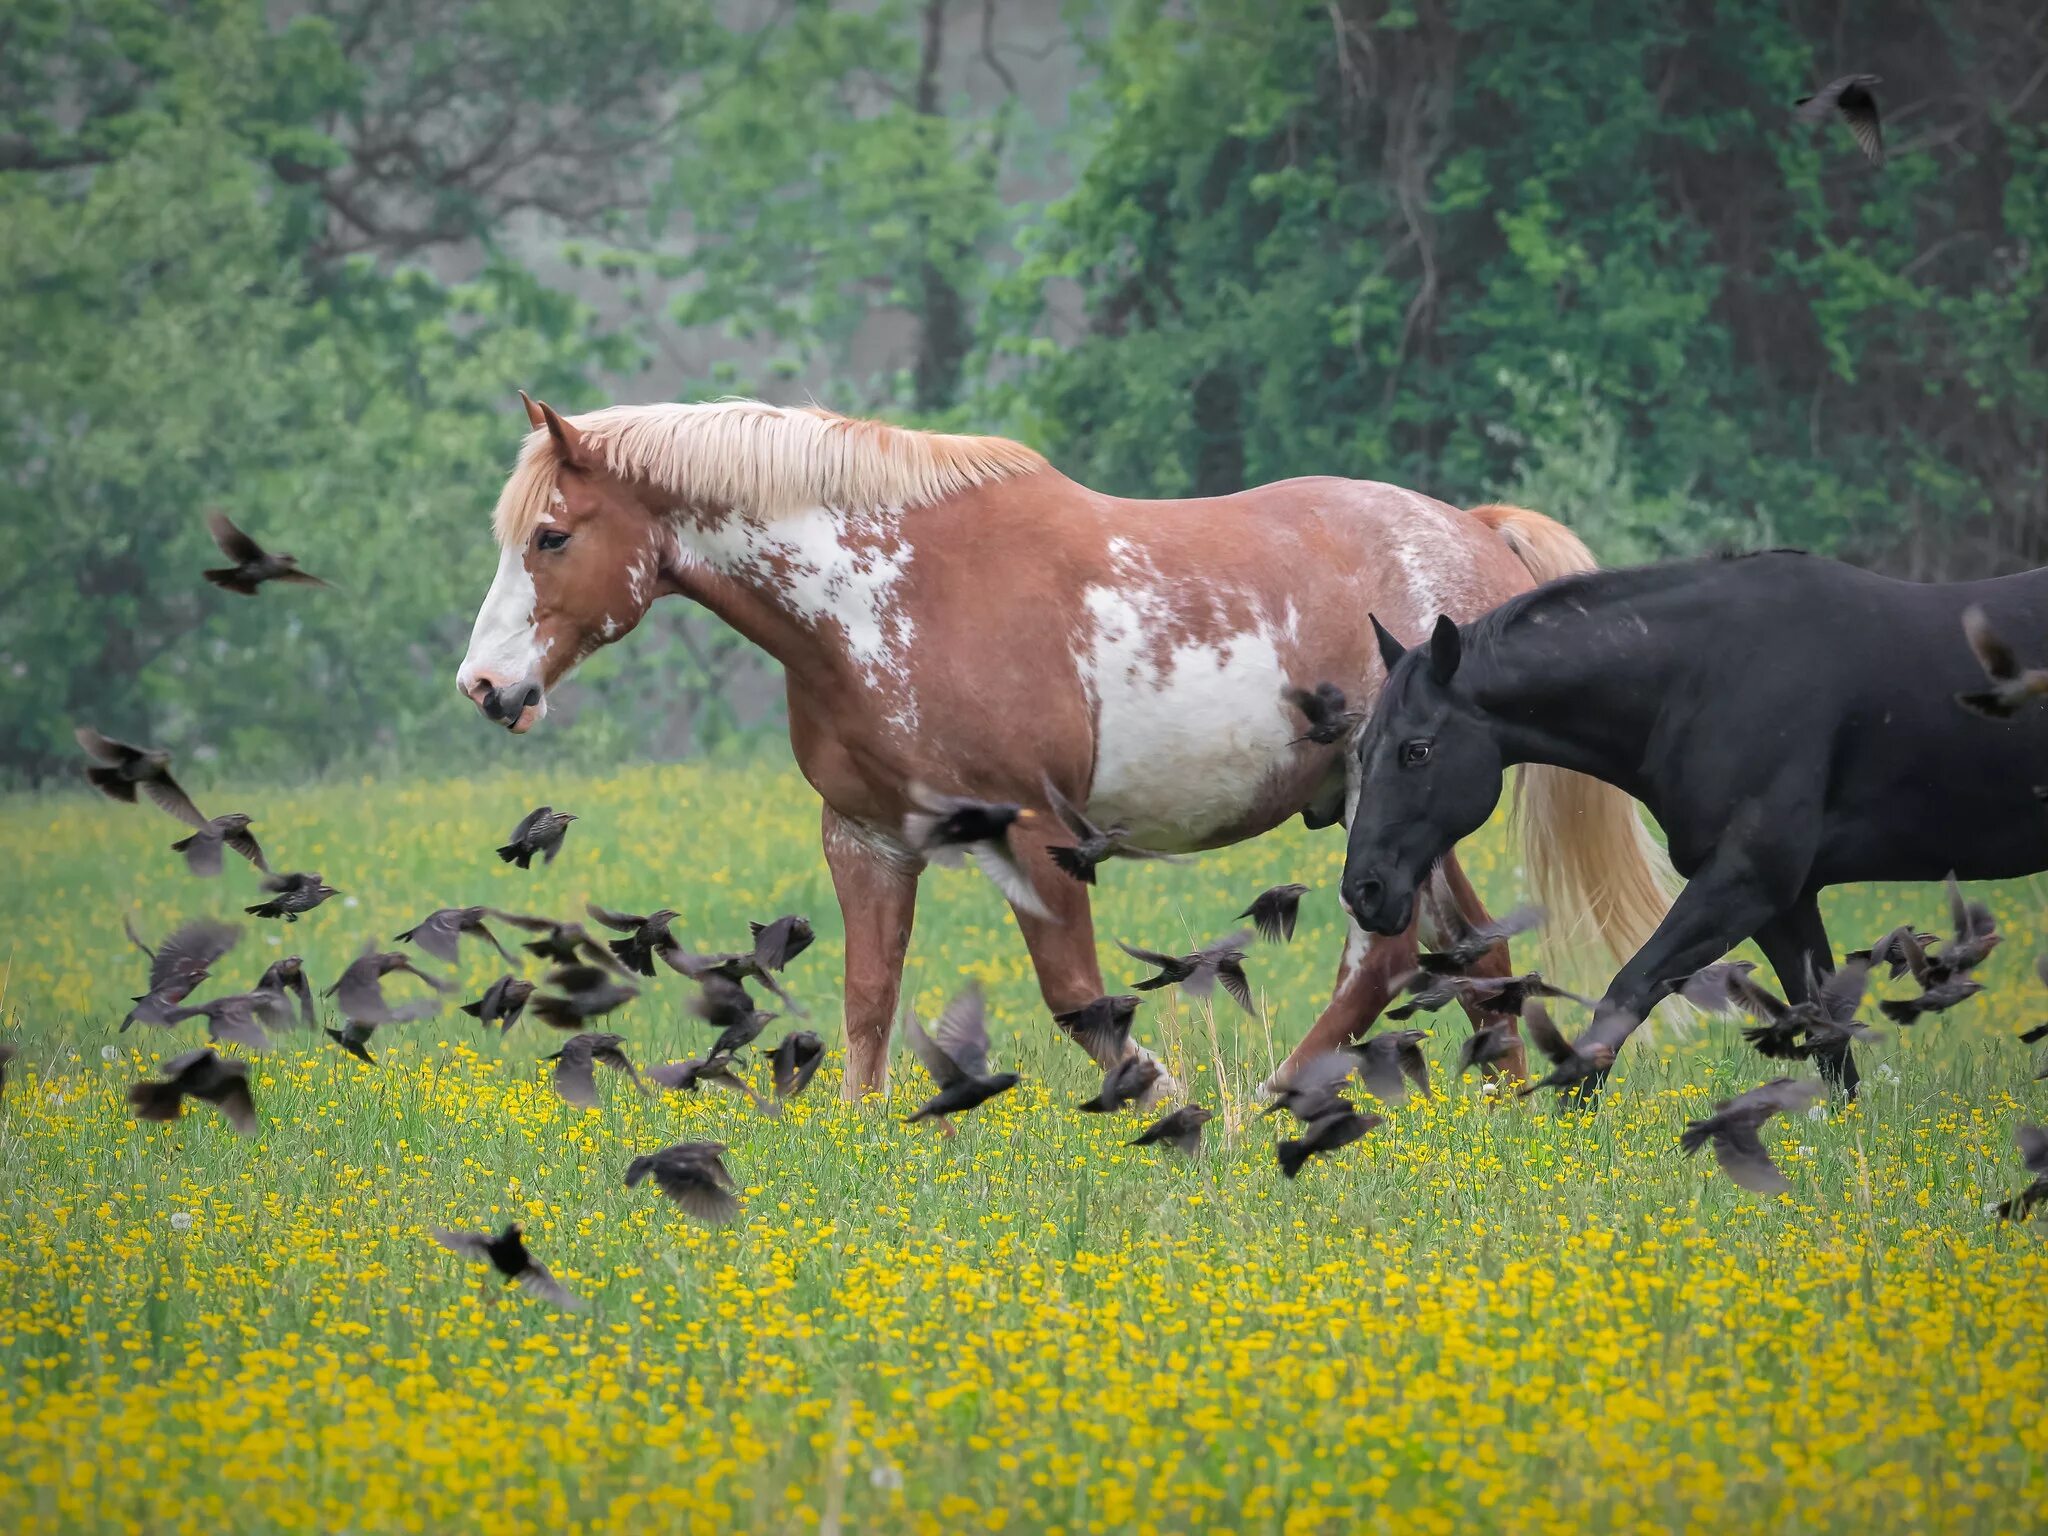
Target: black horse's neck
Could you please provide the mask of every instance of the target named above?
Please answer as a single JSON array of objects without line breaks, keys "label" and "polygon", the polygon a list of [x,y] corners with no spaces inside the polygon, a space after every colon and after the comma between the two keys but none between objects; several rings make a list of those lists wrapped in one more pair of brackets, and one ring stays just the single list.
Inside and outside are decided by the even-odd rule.
[{"label": "black horse's neck", "polygon": [[1651,798],[1643,773],[1659,715],[1678,678],[1680,659],[1656,641],[1656,627],[1637,615],[1631,596],[1650,609],[1663,586],[1656,572],[1625,571],[1569,578],[1511,601],[1469,627],[1455,691],[1483,713],[1493,728],[1506,765],[1540,762],[1603,779],[1642,800]]}]

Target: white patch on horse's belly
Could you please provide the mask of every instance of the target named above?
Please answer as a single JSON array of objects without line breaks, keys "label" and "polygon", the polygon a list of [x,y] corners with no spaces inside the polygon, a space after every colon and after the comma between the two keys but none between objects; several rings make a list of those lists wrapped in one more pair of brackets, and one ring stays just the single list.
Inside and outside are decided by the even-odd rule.
[{"label": "white patch on horse's belly", "polygon": [[1195,847],[1251,815],[1272,775],[1287,764],[1294,734],[1280,701],[1285,675],[1273,636],[1263,626],[1172,647],[1163,664],[1154,661],[1156,626],[1171,616],[1160,594],[1090,587],[1083,594],[1092,625],[1078,667],[1097,705],[1096,766],[1089,806],[1092,819],[1130,826],[1135,839],[1169,850]]}]

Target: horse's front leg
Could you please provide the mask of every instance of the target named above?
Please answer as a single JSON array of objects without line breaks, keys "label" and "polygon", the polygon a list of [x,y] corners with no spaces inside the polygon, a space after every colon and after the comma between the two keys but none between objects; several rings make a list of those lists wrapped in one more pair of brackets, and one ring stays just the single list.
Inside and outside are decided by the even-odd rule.
[{"label": "horse's front leg", "polygon": [[[1835,971],[1832,949],[1815,895],[1807,894],[1757,929],[1755,939],[1777,973],[1782,993],[1791,1003],[1810,1001],[1809,971],[1815,980],[1824,979]],[[1857,1096],[1860,1075],[1848,1041],[1836,1046],[1813,1051],[1813,1060],[1823,1080],[1852,1100]]]},{"label": "horse's front leg", "polygon": [[903,964],[912,933],[920,861],[826,806],[823,813],[822,844],[843,917],[846,934],[844,1008],[847,1062],[842,1096],[849,1100],[887,1090],[891,1034],[900,992]]},{"label": "horse's front leg", "polygon": [[[1422,909],[1426,928],[1452,934],[1490,922],[1490,916],[1454,854],[1446,855],[1432,875]],[[1526,1077],[1526,1060],[1520,1035],[1519,1014],[1483,1008],[1463,998],[1461,1004],[1475,1030],[1485,1025],[1505,1023],[1511,1040],[1509,1052],[1499,1060],[1499,1070],[1517,1079]],[[1475,977],[1505,977],[1514,974],[1506,940],[1494,944],[1466,973]],[[1454,921],[1432,920],[1433,909],[1447,905]],[[1436,946],[1431,932],[1422,936]]]},{"label": "horse's front leg", "polygon": [[1366,1034],[1403,982],[1415,970],[1418,953],[1417,923],[1413,921],[1404,933],[1394,936],[1372,935],[1359,926],[1345,913],[1348,933],[1331,999],[1303,1039],[1262,1088],[1262,1092],[1305,1061],[1326,1054]]}]

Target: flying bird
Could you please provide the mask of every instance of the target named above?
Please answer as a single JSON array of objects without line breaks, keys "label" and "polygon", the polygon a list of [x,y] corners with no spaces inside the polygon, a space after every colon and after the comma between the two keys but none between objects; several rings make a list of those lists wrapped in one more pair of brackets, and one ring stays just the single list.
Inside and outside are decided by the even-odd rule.
[{"label": "flying bird", "polygon": [[377,1025],[345,1021],[341,1029],[328,1028],[324,1031],[328,1037],[349,1054],[371,1066],[378,1065],[375,1059],[367,1048],[373,1039]]},{"label": "flying bird", "polygon": [[1875,166],[1882,167],[1886,161],[1878,104],[1870,88],[1881,82],[1881,76],[1859,73],[1840,77],[1830,82],[1813,95],[1799,98],[1794,115],[1800,121],[1824,120],[1831,112],[1838,113],[1847,124],[1867,159]]},{"label": "flying bird", "polygon": [[1994,632],[1982,607],[1973,605],[1965,609],[1961,620],[1970,648],[1992,687],[1983,691],[1958,693],[1957,702],[1970,711],[1994,719],[2008,719],[2034,700],[2048,694],[2048,669],[2023,667],[2012,648]]},{"label": "flying bird", "polygon": [[616,972],[597,965],[575,964],[557,968],[548,974],[544,984],[556,992],[533,995],[528,1005],[536,1018],[554,1029],[579,1030],[585,1021],[603,1016],[638,997],[639,988],[619,979]]},{"label": "flying bird", "polygon": [[1601,1041],[1578,1043],[1567,1041],[1540,1002],[1531,1000],[1521,1015],[1529,1037],[1552,1064],[1552,1070],[1542,1078],[1517,1088],[1518,1096],[1525,1097],[1543,1087],[1553,1087],[1582,1095],[1590,1093],[1611,1069],[1615,1058],[1614,1046]]},{"label": "flying bird", "polygon": [[708,1055],[731,1054],[752,1043],[777,1015],[756,1008],[753,999],[740,983],[719,972],[709,972],[699,982],[699,993],[686,1005],[696,1017],[720,1031]]},{"label": "flying bird", "polygon": [[546,1265],[530,1253],[523,1239],[524,1225],[514,1220],[500,1232],[459,1232],[442,1228],[431,1229],[432,1239],[445,1249],[488,1262],[511,1285],[518,1285],[530,1294],[568,1310],[580,1310],[584,1304],[554,1277]]},{"label": "flying bird", "polygon": [[437,910],[411,928],[396,935],[395,942],[410,941],[427,953],[449,964],[456,963],[460,938],[468,937],[488,942],[509,964],[513,959],[486,924],[485,919],[493,910],[482,905],[463,908]]},{"label": "flying bird", "polygon": [[1098,865],[1110,858],[1175,862],[1186,862],[1180,856],[1138,847],[1128,841],[1128,828],[1120,824],[1099,828],[1047,779],[1043,786],[1054,815],[1077,841],[1048,847],[1048,854],[1057,867],[1081,884],[1095,885]]},{"label": "flying bird", "polygon": [[1056,1026],[1098,1062],[1115,1063],[1125,1053],[1132,1022],[1142,1000],[1134,995],[1099,996],[1079,1008],[1052,1015]]},{"label": "flying bird", "polygon": [[1460,1048],[1457,1074],[1461,1079],[1476,1065],[1487,1079],[1499,1075],[1498,1063],[1513,1055],[1518,1040],[1508,1020],[1503,1018],[1475,1027]]},{"label": "flying bird", "polygon": [[722,1159],[728,1147],[718,1142],[681,1142],[631,1159],[623,1181],[630,1188],[651,1176],[657,1187],[686,1214],[707,1224],[722,1225],[736,1220],[740,1210],[736,1186]]},{"label": "flying bird", "polygon": [[950,1117],[961,1114],[1014,1087],[1021,1080],[1017,1072],[988,1073],[988,1045],[983,998],[978,986],[971,986],[949,1002],[932,1033],[927,1034],[910,1008],[905,1008],[904,1032],[909,1044],[929,1072],[939,1091],[906,1118],[906,1123],[934,1118],[949,1135],[953,1130]]},{"label": "flying bird", "polygon": [[1273,1100],[1262,1112],[1266,1117],[1284,1111],[1305,1125],[1349,1107],[1342,1092],[1360,1065],[1359,1057],[1349,1051],[1335,1050],[1305,1059],[1290,1068],[1283,1068],[1267,1086]]},{"label": "flying bird", "polygon": [[1282,698],[1304,717],[1308,729],[1294,741],[1330,745],[1341,740],[1366,718],[1366,712],[1349,708],[1345,692],[1333,683],[1323,680],[1310,689],[1289,686],[1282,689]]},{"label": "flying bird", "polygon": [[1143,1099],[1162,1075],[1158,1061],[1147,1052],[1133,1051],[1112,1063],[1105,1071],[1101,1087],[1095,1097],[1078,1105],[1080,1111],[1090,1113],[1114,1113]]},{"label": "flying bird", "polygon": [[1759,1137],[1760,1127],[1776,1113],[1802,1110],[1824,1095],[1827,1089],[1818,1081],[1780,1078],[1717,1104],[1713,1116],[1688,1122],[1680,1138],[1681,1151],[1691,1156],[1711,1141],[1720,1166],[1738,1186],[1765,1195],[1784,1192],[1790,1186],[1765,1149]]},{"label": "flying bird", "polygon": [[259,1055],[271,1050],[271,1040],[264,1027],[265,1022],[276,1024],[290,1020],[289,1001],[281,992],[259,991],[218,997],[197,1005],[170,1009],[164,1017],[172,1026],[193,1018],[205,1018],[210,1039],[217,1043],[234,1044]]},{"label": "flying bird", "polygon": [[550,866],[559,854],[569,823],[578,818],[574,814],[557,812],[551,806],[543,805],[531,811],[517,824],[508,842],[496,849],[498,856],[507,863],[514,863],[522,870],[528,869],[534,856],[540,855]]},{"label": "flying bird", "polygon": [[245,907],[245,913],[266,918],[281,918],[288,923],[297,921],[300,915],[314,909],[339,892],[325,883],[318,872],[292,872],[283,874],[266,874],[260,882],[263,889],[272,893],[270,900]]},{"label": "flying bird", "polygon": [[795,1030],[788,1034],[768,1053],[774,1097],[779,1100],[796,1098],[808,1087],[824,1058],[825,1048],[819,1036],[810,1030]]},{"label": "flying bird", "polygon": [[1174,1109],[1147,1126],[1137,1137],[1125,1144],[1131,1146],[1166,1145],[1185,1156],[1192,1157],[1199,1152],[1202,1142],[1203,1127],[1214,1115],[1213,1111],[1199,1104],[1187,1104]]},{"label": "flying bird", "polygon": [[1428,1032],[1413,1029],[1382,1032],[1349,1049],[1360,1058],[1359,1075],[1367,1091],[1384,1104],[1397,1108],[1407,1102],[1411,1085],[1426,1098],[1430,1096],[1427,1061],[1421,1049],[1421,1042],[1429,1038]]},{"label": "flying bird", "polygon": [[1255,1012],[1249,982],[1243,968],[1245,946],[1251,939],[1251,930],[1240,929],[1178,958],[1118,941],[1119,946],[1129,957],[1157,968],[1158,974],[1132,984],[1139,991],[1153,990],[1177,983],[1191,996],[1206,998],[1218,984],[1248,1014]]},{"label": "flying bird", "polygon": [[683,952],[671,930],[671,923],[678,914],[674,909],[661,909],[646,915],[629,914],[608,909],[589,901],[585,908],[594,920],[625,936],[606,941],[610,950],[627,970],[649,978],[656,974],[654,962],[658,953],[665,958]]},{"label": "flying bird", "polygon": [[770,1116],[780,1114],[779,1105],[763,1099],[734,1069],[735,1059],[732,1054],[713,1049],[703,1056],[653,1065],[647,1069],[645,1076],[664,1089],[674,1092],[695,1092],[706,1084],[744,1096],[754,1108]]},{"label": "flying bird", "polygon": [[2038,1124],[2022,1123],[2016,1129],[2015,1138],[2024,1167],[2035,1176],[2019,1193],[1999,1203],[1994,1209],[2000,1217],[2014,1220],[2025,1219],[2036,1206],[2048,1201],[2048,1129]]},{"label": "flying bird", "polygon": [[264,873],[269,873],[269,867],[261,848],[250,829],[252,818],[243,813],[232,813],[210,819],[199,829],[170,845],[173,850],[182,854],[191,873],[202,878],[218,877],[223,867],[223,848],[230,848]]},{"label": "flying bird", "polygon": [[415,1000],[394,1008],[383,996],[383,978],[403,972],[427,983],[437,994],[446,989],[442,982],[415,967],[407,955],[398,951],[379,952],[370,944],[322,995],[335,998],[343,1018],[349,1022],[378,1026],[417,1021],[439,1013],[439,997]]},{"label": "flying bird", "polygon": [[1501,977],[1459,977],[1451,979],[1451,990],[1456,997],[1482,1011],[1518,1016],[1530,1000],[1538,998],[1571,1001],[1589,1009],[1596,1007],[1595,1000],[1549,983],[1536,971],[1517,976]]},{"label": "flying bird", "polygon": [[257,1128],[256,1114],[248,1082],[248,1063],[221,1057],[209,1046],[181,1054],[161,1064],[162,1079],[147,1079],[130,1087],[127,1096],[133,1115],[142,1120],[171,1121],[180,1117],[185,1097],[195,1098],[218,1107],[238,1135],[252,1136]]},{"label": "flying bird", "polygon": [[1237,915],[1238,919],[1251,918],[1260,938],[1268,942],[1281,943],[1291,941],[1297,925],[1299,903],[1310,887],[1297,883],[1289,883],[1273,887],[1259,894],[1248,907]]},{"label": "flying bird", "polygon": [[1455,918],[1457,930],[1440,949],[1419,956],[1417,964],[1428,973],[1463,976],[1497,945],[1517,935],[1538,928],[1546,918],[1541,907],[1523,906],[1500,917],[1475,924],[1465,923],[1461,917]]},{"label": "flying bird", "polygon": [[205,569],[201,574],[216,587],[239,595],[254,596],[261,585],[273,581],[326,587],[331,584],[300,569],[296,557],[289,554],[268,552],[220,511],[214,510],[206,514],[209,532],[224,556],[233,563],[227,567]]},{"label": "flying bird", "polygon": [[1044,920],[1051,915],[1010,841],[1010,831],[1019,822],[1034,819],[1036,813],[1018,804],[986,801],[939,792],[914,781],[906,791],[914,807],[904,818],[904,839],[915,854],[948,867],[958,867],[969,856],[1016,910]]},{"label": "flying bird", "polygon": [[789,914],[766,924],[749,922],[754,947],[744,952],[697,954],[675,946],[655,951],[672,969],[700,983],[715,975],[737,984],[752,980],[766,987],[791,1013],[804,1018],[809,1015],[782,986],[775,975],[812,944],[815,933],[807,919]]},{"label": "flying bird", "polygon": [[501,1032],[508,1031],[518,1020],[535,990],[535,984],[506,972],[490,984],[478,999],[460,1006],[460,1010],[487,1026],[495,1022],[500,1024]]},{"label": "flying bird", "polygon": [[204,918],[180,925],[153,950],[139,938],[131,922],[124,916],[123,925],[129,939],[150,961],[147,990],[131,1000],[135,1005],[124,1018],[119,1029],[124,1032],[136,1021],[169,1028],[168,1014],[210,976],[211,967],[235,947],[241,934],[238,926]]},{"label": "flying bird", "polygon": [[311,1029],[317,1026],[317,1015],[309,980],[305,973],[300,955],[290,955],[279,960],[266,968],[253,991],[275,992],[296,1002],[301,1026]]},{"label": "flying bird", "polygon": [[1384,1122],[1384,1117],[1375,1112],[1361,1112],[1346,1102],[1333,1111],[1308,1122],[1298,1138],[1276,1142],[1276,1156],[1283,1175],[1289,1179],[1295,1178],[1309,1158],[1332,1153],[1359,1140]]},{"label": "flying bird", "polygon": [[588,933],[581,924],[571,921],[564,922],[542,916],[529,916],[493,909],[491,915],[497,919],[540,936],[521,945],[525,950],[560,966],[589,962],[621,973],[618,960],[607,946]]},{"label": "flying bird", "polygon": [[142,748],[116,741],[89,727],[77,727],[73,734],[82,750],[95,761],[84,769],[87,781],[110,798],[133,805],[138,789],[160,808],[195,829],[204,829],[209,822],[170,773],[170,753],[158,749]]},{"label": "flying bird", "polygon": [[551,1082],[557,1094],[573,1107],[591,1110],[599,1106],[593,1066],[600,1064],[625,1074],[644,1097],[646,1090],[633,1065],[620,1048],[625,1037],[607,1033],[581,1033],[571,1037],[559,1050],[541,1059],[555,1061]]}]

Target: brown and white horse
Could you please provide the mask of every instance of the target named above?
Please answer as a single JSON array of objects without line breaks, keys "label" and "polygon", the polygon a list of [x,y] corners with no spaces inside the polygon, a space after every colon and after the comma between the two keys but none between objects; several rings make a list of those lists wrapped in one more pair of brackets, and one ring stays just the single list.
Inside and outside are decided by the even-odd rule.
[{"label": "brown and white horse", "polygon": [[[844,914],[848,1097],[886,1086],[890,1038],[922,864],[901,840],[909,784],[1036,805],[1046,783],[1147,848],[1185,852],[1231,845],[1301,813],[1313,826],[1348,818],[1356,761],[1346,746],[1303,743],[1282,687],[1334,681],[1355,701],[1374,698],[1383,675],[1368,613],[1405,639],[1420,638],[1443,612],[1465,622],[1538,581],[1592,566],[1583,544],[1555,521],[1509,506],[1462,511],[1389,484],[1307,477],[1208,500],[1134,502],[1098,494],[1067,479],[1030,448],[999,438],[943,435],[750,401],[613,407],[569,419],[528,401],[532,431],[494,511],[500,558],[457,682],[490,719],[523,733],[545,716],[547,691],[592,651],[631,632],[655,598],[676,594],[700,602],[783,664],[794,756],[823,801],[823,849]],[[1588,778],[1524,768],[1521,806],[1528,876],[1556,922],[1580,922],[1625,954],[1652,930],[1667,902],[1657,851],[1625,796]],[[1087,888],[1057,871],[1044,851],[1056,835],[1027,821],[1016,835],[1050,918],[1016,912],[1048,1008],[1069,1010],[1102,993]],[[1331,1001],[1295,1054],[1318,1052],[1365,1031],[1413,963],[1419,936],[1370,937],[1353,925]],[[1471,885],[1448,858],[1417,921],[1426,927],[1484,916]]]}]

